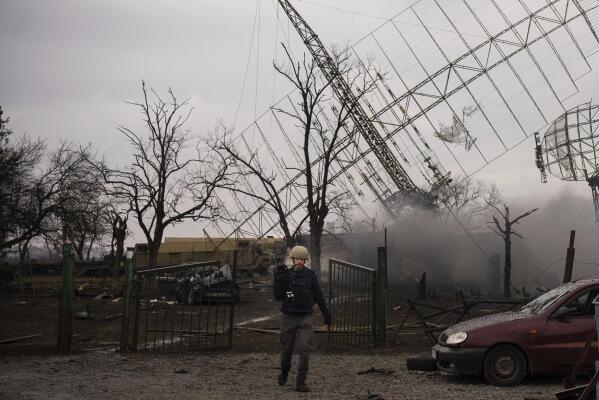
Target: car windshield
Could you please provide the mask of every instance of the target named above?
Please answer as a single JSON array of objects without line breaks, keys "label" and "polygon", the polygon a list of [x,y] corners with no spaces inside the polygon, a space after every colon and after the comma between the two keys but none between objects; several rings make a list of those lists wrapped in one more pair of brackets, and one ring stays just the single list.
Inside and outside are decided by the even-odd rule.
[{"label": "car windshield", "polygon": [[523,313],[537,314],[543,312],[553,305],[557,301],[575,289],[576,285],[572,284],[566,284],[547,292],[523,306],[519,311]]}]

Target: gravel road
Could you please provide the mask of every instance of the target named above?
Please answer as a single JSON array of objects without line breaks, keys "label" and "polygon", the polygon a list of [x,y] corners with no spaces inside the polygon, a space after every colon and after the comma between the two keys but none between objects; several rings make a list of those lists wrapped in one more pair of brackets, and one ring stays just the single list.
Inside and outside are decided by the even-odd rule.
[{"label": "gravel road", "polygon": [[[123,355],[111,352],[94,352],[67,356],[29,357],[0,357],[0,399],[85,399],[89,400],[115,398],[120,400],[137,399],[151,400],[156,399],[241,399],[245,400],[264,399],[368,399],[369,393],[378,394],[384,399],[478,399],[522,399],[526,396],[553,393],[559,389],[559,378],[543,378],[531,380],[516,388],[497,388],[486,385],[481,379],[445,376],[438,373],[419,373],[407,371],[405,367],[406,355],[340,355],[314,354],[312,360],[312,372],[308,381],[313,393],[301,394],[293,391],[293,375],[288,386],[280,387],[275,384],[277,355],[266,353],[226,353],[199,355],[167,355],[131,354]],[[390,375],[373,373],[357,375],[357,373],[372,367],[396,371]]]}]

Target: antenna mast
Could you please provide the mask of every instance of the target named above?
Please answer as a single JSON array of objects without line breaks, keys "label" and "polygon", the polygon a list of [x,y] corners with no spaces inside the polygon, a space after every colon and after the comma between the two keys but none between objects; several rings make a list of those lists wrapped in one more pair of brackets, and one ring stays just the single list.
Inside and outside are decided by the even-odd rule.
[{"label": "antenna mast", "polygon": [[330,81],[335,93],[340,101],[350,105],[353,111],[350,116],[355,127],[361,134],[398,189],[399,193],[404,194],[420,202],[430,203],[430,199],[417,187],[391,151],[349,86],[339,71],[335,63],[316,33],[310,27],[288,0],[277,0],[296,29],[326,79]]}]

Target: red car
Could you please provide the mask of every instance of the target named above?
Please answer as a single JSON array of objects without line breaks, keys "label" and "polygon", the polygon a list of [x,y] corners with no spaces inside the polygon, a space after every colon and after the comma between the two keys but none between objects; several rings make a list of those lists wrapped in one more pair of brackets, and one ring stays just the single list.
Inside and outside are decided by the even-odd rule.
[{"label": "red car", "polygon": [[[500,386],[511,386],[519,384],[527,374],[548,373],[569,373],[582,353],[589,335],[595,331],[594,310],[593,300],[599,293],[599,279],[577,281],[563,285],[545,293],[516,311],[501,313],[472,319],[455,325],[444,331],[439,338],[439,344],[433,347],[432,353],[440,370],[451,373],[475,375],[482,375],[489,383]],[[597,348],[597,336],[594,341],[583,365],[583,369],[592,370],[599,355]]]}]

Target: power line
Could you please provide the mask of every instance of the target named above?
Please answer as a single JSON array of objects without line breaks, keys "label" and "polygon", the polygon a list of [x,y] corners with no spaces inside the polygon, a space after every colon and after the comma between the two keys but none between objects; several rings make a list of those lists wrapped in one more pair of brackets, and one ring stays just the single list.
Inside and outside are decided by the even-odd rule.
[{"label": "power line", "polygon": [[243,97],[245,90],[247,80],[251,58],[253,51],[254,42],[257,24],[257,20],[259,12],[259,7],[261,0],[257,0],[256,3],[255,12],[253,20],[253,24],[250,44],[244,75],[241,91],[238,103],[236,110],[233,125],[233,129],[235,126],[237,121],[240,108]]},{"label": "power line", "polygon": [[[319,7],[329,9],[340,12],[345,13],[386,21],[385,23],[392,20],[396,23],[411,26],[420,27],[423,25],[410,22],[398,20],[393,20],[399,15],[396,15],[390,18],[366,13],[358,11],[346,9],[344,8],[331,6],[309,0],[298,0],[298,1]],[[428,29],[440,32],[457,33],[456,31],[449,29],[440,28],[426,25]],[[464,31],[463,35],[468,36],[479,38],[485,38],[484,36],[475,34],[465,33]]]},{"label": "power line", "polygon": [[256,67],[255,89],[254,102],[254,120],[256,120],[257,112],[258,95],[259,91],[258,86],[259,88],[260,64],[260,51],[261,29],[261,10],[262,0],[258,0],[258,13],[257,32],[257,36]]}]

